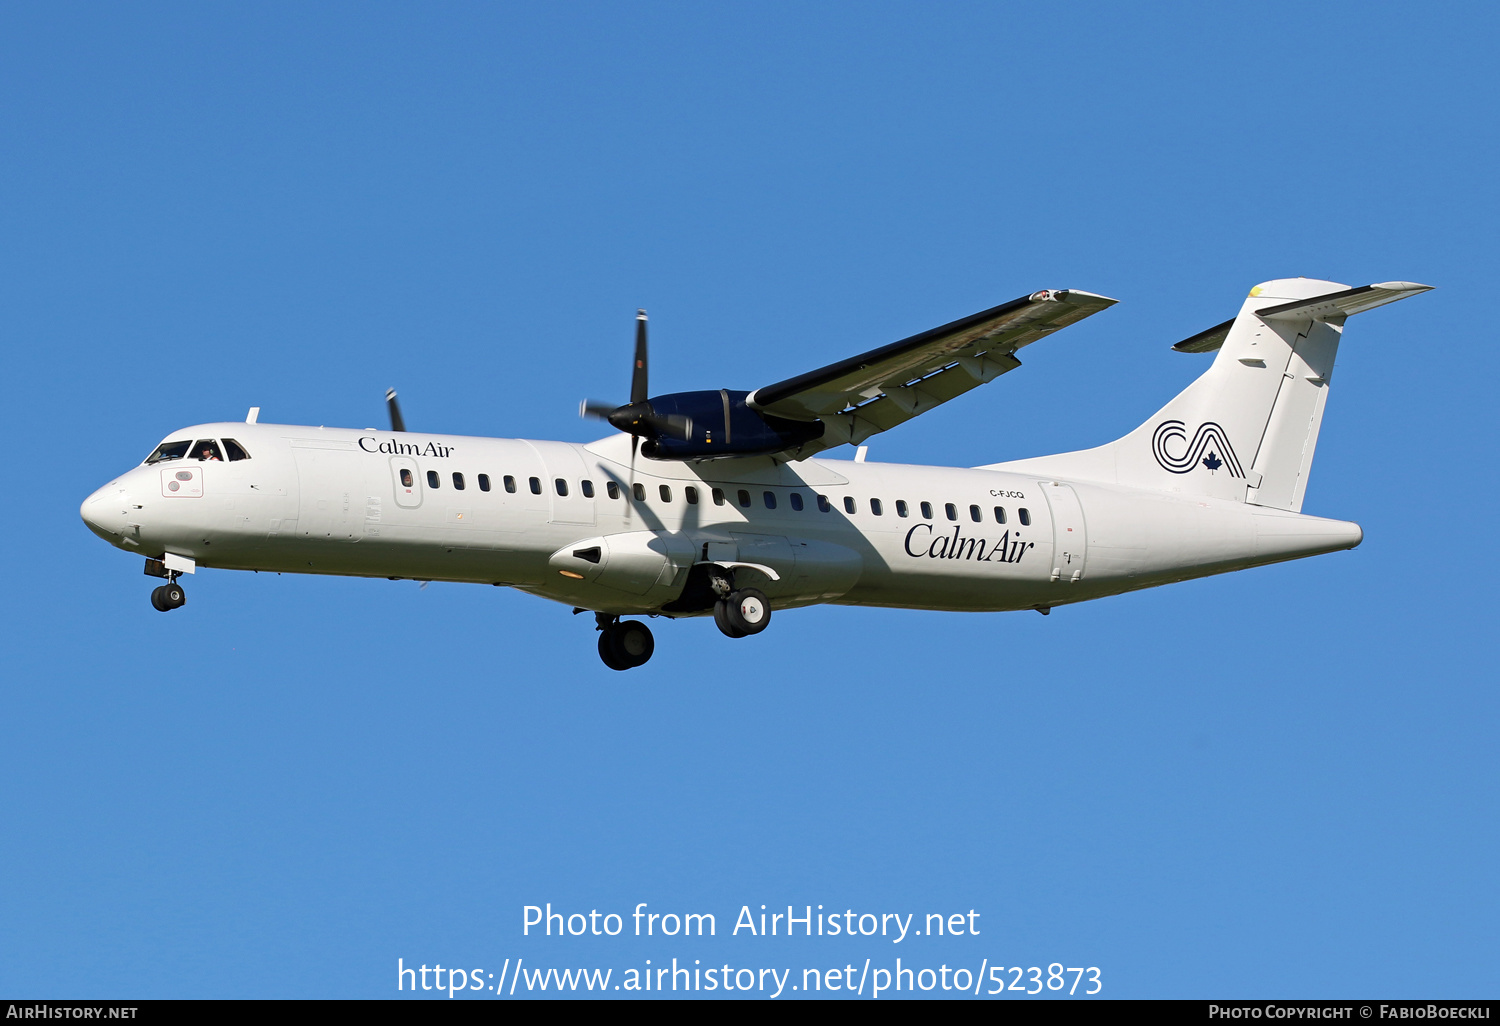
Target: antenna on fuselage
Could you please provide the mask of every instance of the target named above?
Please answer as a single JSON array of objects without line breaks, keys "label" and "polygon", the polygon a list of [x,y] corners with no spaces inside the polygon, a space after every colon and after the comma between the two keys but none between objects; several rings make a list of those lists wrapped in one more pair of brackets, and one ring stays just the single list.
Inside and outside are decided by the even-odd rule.
[{"label": "antenna on fuselage", "polygon": [[392,431],[405,433],[406,429],[397,398],[397,391],[393,388],[389,388],[386,394],[386,398]]}]

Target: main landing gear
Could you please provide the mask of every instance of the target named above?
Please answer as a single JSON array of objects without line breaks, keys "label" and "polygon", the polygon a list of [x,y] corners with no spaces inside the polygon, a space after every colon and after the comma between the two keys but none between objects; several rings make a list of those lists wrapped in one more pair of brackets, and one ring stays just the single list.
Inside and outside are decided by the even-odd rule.
[{"label": "main landing gear", "polygon": [[731,638],[740,638],[759,633],[769,626],[771,607],[764,593],[753,587],[735,588],[733,571],[714,566],[709,584],[716,598],[713,609],[714,620],[721,632]]},{"label": "main landing gear", "polygon": [[732,591],[717,600],[714,606],[714,620],[720,631],[730,638],[740,638],[759,633],[768,626],[771,615],[771,607],[765,595],[755,588],[744,588]]},{"label": "main landing gear", "polygon": [[[730,569],[714,566],[708,576],[688,585],[688,593],[677,608],[667,605],[666,612],[704,612],[711,601],[715,623],[727,637],[740,638],[759,633],[769,625],[771,614],[770,602],[764,593],[753,587],[736,588]],[[646,625],[638,621],[621,621],[617,615],[595,612],[599,634],[598,649],[601,660],[610,668],[621,671],[644,665],[654,653],[654,638]],[[583,608],[575,608],[575,613],[583,612]]]},{"label": "main landing gear", "polygon": [[596,613],[596,620],[600,633],[598,649],[601,660],[611,669],[622,671],[643,665],[650,659],[654,651],[654,638],[648,627],[639,621],[619,621],[618,617],[602,613]]}]

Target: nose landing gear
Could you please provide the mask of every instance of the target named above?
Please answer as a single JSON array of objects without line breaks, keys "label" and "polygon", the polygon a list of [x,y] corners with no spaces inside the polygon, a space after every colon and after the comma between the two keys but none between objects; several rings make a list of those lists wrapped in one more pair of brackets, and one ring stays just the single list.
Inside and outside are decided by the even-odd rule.
[{"label": "nose landing gear", "polygon": [[185,592],[177,582],[181,571],[167,568],[163,559],[152,558],[148,557],[145,562],[144,573],[148,576],[166,579],[167,583],[154,589],[150,597],[153,607],[159,611],[165,612],[179,608],[185,604]]},{"label": "nose landing gear", "polygon": [[165,612],[179,608],[185,604],[185,593],[182,587],[173,580],[167,584],[154,589],[151,594],[151,602],[154,608],[160,611]]},{"label": "nose landing gear", "polygon": [[618,617],[596,612],[596,620],[600,633],[598,649],[601,660],[611,669],[622,671],[643,665],[650,659],[654,651],[654,638],[648,627],[639,621],[619,621]]}]

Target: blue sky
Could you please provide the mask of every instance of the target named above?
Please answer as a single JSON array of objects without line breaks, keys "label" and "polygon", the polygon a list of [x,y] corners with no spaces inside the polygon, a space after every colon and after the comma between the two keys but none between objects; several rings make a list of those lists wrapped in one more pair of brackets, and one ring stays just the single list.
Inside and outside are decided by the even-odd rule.
[{"label": "blue sky", "polygon": [[[1497,988],[1495,595],[1491,300],[1496,269],[1495,13],[1489,5],[1302,4],[1093,6],[878,4],[10,5],[0,18],[0,307],[7,449],[21,456],[3,512],[13,578],[0,601],[5,729],[0,766],[0,993],[31,996],[393,996],[398,956],[406,965],[643,968],[646,960],[824,969],[847,964],[1100,966],[1106,997],[1493,996]],[[495,588],[201,572],[172,617],[151,610],[138,562],[88,534],[77,504],[176,427],[262,410],[265,422],[378,425],[386,386],[399,387],[409,426],[445,432],[590,440],[577,400],[626,393],[633,310],[651,310],[654,390],[762,385],[1041,288],[1080,288],[1120,298],[1119,306],[1025,351],[1023,370],[872,442],[871,460],[971,465],[1095,444],[1124,434],[1207,365],[1168,346],[1231,315],[1253,283],[1297,274],[1349,282],[1420,280],[1440,290],[1354,319],[1345,339],[1305,510],[1363,524],[1358,550],[1059,610],[1051,616],[822,608],[781,614],[766,634],[732,643],[705,621],[661,624],[650,666],[618,675],[598,663],[591,626],[560,607]],[[905,913],[979,911],[980,936],[887,940],[726,936],[741,905]],[[715,938],[523,938],[523,905],[715,913]]]}]

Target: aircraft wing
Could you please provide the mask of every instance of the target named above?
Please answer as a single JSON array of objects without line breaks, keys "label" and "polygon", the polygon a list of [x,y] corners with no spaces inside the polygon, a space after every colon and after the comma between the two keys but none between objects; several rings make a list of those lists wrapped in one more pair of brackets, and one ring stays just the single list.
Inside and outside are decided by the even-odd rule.
[{"label": "aircraft wing", "polygon": [[871,435],[896,426],[1021,365],[1015,350],[1114,304],[1116,300],[1077,290],[1037,292],[859,355],[756,390],[747,399],[749,406],[765,414],[795,421],[823,421],[824,436],[797,449],[794,459],[845,443],[857,444]]}]

